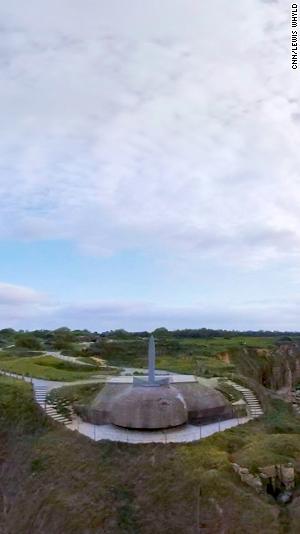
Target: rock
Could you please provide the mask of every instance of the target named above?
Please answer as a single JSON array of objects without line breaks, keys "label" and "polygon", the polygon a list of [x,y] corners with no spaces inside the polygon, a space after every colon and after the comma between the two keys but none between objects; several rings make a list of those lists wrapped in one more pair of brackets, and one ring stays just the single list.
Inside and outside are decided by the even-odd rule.
[{"label": "rock", "polygon": [[263,487],[263,486],[262,482],[258,476],[255,476],[249,473],[247,474],[242,474],[241,476],[241,480],[249,486],[253,488],[257,493],[260,493],[262,491]]},{"label": "rock", "polygon": [[259,468],[259,472],[262,476],[263,474],[263,478],[272,478],[276,477],[277,473],[276,466],[274,465],[269,465],[271,466],[266,466]]},{"label": "rock", "polygon": [[234,470],[237,474],[239,474],[240,466],[238,465],[239,464],[233,463],[231,464]]},{"label": "rock", "polygon": [[292,501],[288,506],[288,511],[290,519],[290,522],[291,532],[298,532],[299,530],[300,518],[300,496],[296,497],[294,497]]},{"label": "rock", "polygon": [[293,465],[290,463],[286,465],[282,465],[278,466],[279,476],[281,483],[285,486],[286,490],[290,490],[294,488],[295,484],[295,471]]},{"label": "rock", "polygon": [[233,463],[232,466],[234,470],[240,477],[241,481],[245,483],[249,486],[253,488],[256,492],[260,493],[262,491],[263,487],[262,481],[260,480],[259,476],[255,476],[250,473],[248,468],[242,467],[235,463]]},{"label": "rock", "polygon": [[249,473],[249,469],[244,467],[240,467],[239,469],[239,473],[240,475],[244,474],[248,474]]},{"label": "rock", "polygon": [[284,503],[290,502],[292,495],[292,491],[295,485],[295,471],[294,466],[290,463],[285,465],[283,464],[266,466],[259,468],[259,476],[252,475],[247,467],[242,467],[235,463],[232,466],[234,470],[240,477],[241,481],[247,484],[258,492],[261,492],[267,481],[271,482],[275,495],[279,488],[282,490],[278,496],[279,502]]},{"label": "rock", "polygon": [[292,492],[290,491],[286,491],[279,493],[276,500],[281,504],[286,504],[290,502],[291,502],[292,498]]}]

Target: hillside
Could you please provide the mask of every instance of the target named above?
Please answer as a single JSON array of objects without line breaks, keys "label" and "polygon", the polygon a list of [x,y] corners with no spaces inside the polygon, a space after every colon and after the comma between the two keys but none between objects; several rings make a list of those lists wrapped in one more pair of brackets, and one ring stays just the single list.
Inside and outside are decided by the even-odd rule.
[{"label": "hillside", "polygon": [[[205,376],[226,376],[247,384],[257,393],[265,409],[265,415],[260,419],[188,445],[131,445],[101,442],[95,443],[76,432],[72,432],[44,417],[34,402],[30,385],[7,378],[0,377],[0,534],[43,534],[146,533],[211,534],[258,533],[297,533],[299,522],[298,504],[300,499],[300,419],[286,400],[299,381],[299,347],[296,340],[277,344],[275,339],[251,338],[238,339],[162,339],[158,341],[158,359],[162,367],[189,372],[202,370]],[[256,480],[261,468],[290,465],[294,466],[295,474],[293,500],[284,505],[277,501],[277,489],[266,482],[258,492],[253,484],[245,483],[233,468],[233,463],[249,472],[245,479]],[[145,364],[145,341],[141,339],[131,340],[118,339],[112,342],[105,340],[100,341],[98,350],[110,365],[133,366]],[[9,354],[2,352],[2,363],[9,361],[16,366],[18,361],[31,361],[27,353],[26,358],[13,350]],[[90,395],[89,388],[83,388],[83,395]],[[44,368],[53,363],[46,358]]]},{"label": "hillside", "polygon": [[[292,461],[296,466],[300,465],[300,449],[299,445],[300,423],[282,401],[270,406],[268,415],[260,421],[216,435],[201,442],[188,445],[167,446],[163,445],[133,446],[103,443],[93,443],[83,437],[45,420],[33,403],[29,386],[20,385],[1,378],[1,532],[8,534],[22,533],[27,534],[82,533],[163,532],[194,533],[198,523],[201,532],[218,533],[222,524],[223,532],[284,532],[287,524],[291,533],[298,531],[292,515],[283,510],[269,494],[260,495],[242,483],[232,469],[231,463],[236,462],[256,472],[259,466]],[[160,526],[155,532],[153,525]]]}]

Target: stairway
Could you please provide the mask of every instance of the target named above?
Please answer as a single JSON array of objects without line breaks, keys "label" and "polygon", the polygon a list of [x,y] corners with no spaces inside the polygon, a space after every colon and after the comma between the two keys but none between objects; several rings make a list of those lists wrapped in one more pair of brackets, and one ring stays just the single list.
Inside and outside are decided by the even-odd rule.
[{"label": "stairway", "polygon": [[300,390],[297,390],[292,392],[292,404],[294,409],[298,416],[299,414],[300,416]]},{"label": "stairway", "polygon": [[251,418],[256,418],[263,415],[263,411],[261,406],[257,398],[253,392],[250,389],[230,381],[227,382],[242,394],[246,402],[248,411]]},{"label": "stairway", "polygon": [[48,416],[52,418],[56,421],[62,423],[66,425],[71,423],[71,419],[59,413],[54,405],[47,402],[47,387],[43,385],[34,385],[34,392],[35,398],[37,402],[43,409]]}]

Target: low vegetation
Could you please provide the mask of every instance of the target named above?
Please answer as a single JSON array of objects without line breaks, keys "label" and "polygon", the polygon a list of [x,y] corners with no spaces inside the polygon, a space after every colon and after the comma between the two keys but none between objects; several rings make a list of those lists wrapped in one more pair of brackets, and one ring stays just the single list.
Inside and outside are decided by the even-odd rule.
[{"label": "low vegetation", "polygon": [[[59,532],[66,534],[131,533],[152,534],[157,525],[160,533],[192,534],[196,532],[233,534],[278,533],[298,534],[299,529],[294,502],[283,509],[268,493],[259,494],[242,482],[232,468],[233,462],[248,468],[255,475],[262,466],[292,462],[296,470],[296,495],[300,493],[300,417],[295,415],[290,405],[273,395],[268,388],[267,375],[278,346],[279,334],[263,333],[259,335],[206,331],[206,339],[202,330],[169,333],[165,328],[156,332],[158,368],[185,373],[193,373],[208,377],[216,376],[233,377],[236,381],[250,386],[264,403],[265,415],[259,419],[191,444],[173,445],[132,445],[100,442],[96,443],[46,418],[34,402],[30,385],[0,376],[0,532],[40,534]],[[64,346],[63,350],[92,362],[94,357],[104,360],[110,366],[145,368],[147,361],[147,333],[130,334],[126,332],[98,334],[85,331],[69,331],[64,328],[54,332],[40,331],[29,334],[37,337],[43,348],[53,349],[54,344]],[[98,367],[81,366],[53,358],[26,353],[28,347],[6,349],[2,339],[0,367],[13,372],[62,381],[86,379],[100,372]],[[50,393],[49,400],[65,411],[68,404],[90,402],[103,384],[88,384],[61,388]],[[219,386],[224,395],[234,403],[241,395],[224,381]],[[299,338],[286,333],[281,342],[292,343]],[[17,334],[7,328],[6,337],[13,343]]]},{"label": "low vegetation", "polygon": [[[0,484],[2,499],[0,506],[0,528],[5,532],[29,532],[33,534],[60,532],[65,534],[98,533],[153,533],[153,525],[159,525],[160,534],[169,533],[220,532],[267,533],[282,532],[280,508],[271,496],[257,494],[241,482],[230,466],[233,461],[249,467],[255,473],[259,465],[267,465],[275,462],[300,461],[300,423],[291,412],[287,413],[284,403],[274,406],[274,410],[282,414],[274,422],[272,414],[258,421],[217,434],[197,443],[185,445],[158,445],[134,446],[111,443],[95,443],[44,418],[33,401],[30,386],[7,378],[0,378],[1,457]],[[297,534],[297,527],[293,528],[285,515],[285,524],[291,534]],[[92,392],[86,390],[81,392],[83,396]],[[285,432],[288,418],[289,434]],[[71,395],[77,395],[76,390],[70,391]],[[67,395],[67,386],[62,394]]]},{"label": "low vegetation", "polygon": [[86,404],[90,403],[95,396],[99,393],[104,386],[104,381],[103,383],[81,384],[83,385],[78,384],[73,386],[67,386],[56,389],[51,390],[48,395],[47,398],[50,403],[56,403],[60,404],[62,401],[66,401],[70,404],[79,403]]},{"label": "low vegetation", "polygon": [[[208,377],[228,375],[235,370],[237,363],[234,358],[235,351],[241,354],[241,348],[257,348],[265,350],[269,350],[275,347],[275,339],[268,337],[240,337],[230,338],[211,338],[207,339],[160,337],[156,339],[157,359],[157,368],[182,373],[195,374]],[[147,344],[148,338],[132,338],[128,339],[102,338],[85,350],[88,356],[100,355],[109,365],[115,366],[142,368],[147,367]]]},{"label": "low vegetation", "polygon": [[14,358],[0,361],[0,369],[18,374],[51,380],[64,381],[72,381],[90,378],[97,374],[97,369],[86,366],[82,366],[74,364],[48,356],[43,356],[39,357],[32,357]]}]

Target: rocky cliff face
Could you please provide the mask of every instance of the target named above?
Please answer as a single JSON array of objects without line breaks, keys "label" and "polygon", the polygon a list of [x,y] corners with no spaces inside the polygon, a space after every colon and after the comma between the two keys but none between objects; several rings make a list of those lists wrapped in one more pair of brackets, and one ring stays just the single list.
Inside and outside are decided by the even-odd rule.
[{"label": "rocky cliff face", "polygon": [[258,468],[258,474],[255,475],[251,473],[248,468],[239,465],[233,462],[232,466],[234,470],[239,476],[241,481],[248,485],[258,493],[267,493],[275,497],[280,504],[286,504],[292,500],[296,477],[295,476],[295,469],[292,463],[275,465],[270,465]]},{"label": "rocky cliff face", "polygon": [[281,391],[283,394],[290,395],[293,388],[300,380],[300,347],[295,344],[286,344],[281,346],[272,353],[272,365],[269,373],[264,373],[262,383],[263,385],[276,391]]},{"label": "rocky cliff face", "polygon": [[281,394],[287,398],[291,397],[291,392],[295,385],[300,382],[300,346],[295,343],[287,343],[273,349],[266,349],[244,348],[233,356],[234,362],[238,370],[244,375],[255,380],[265,387],[281,393]]}]

